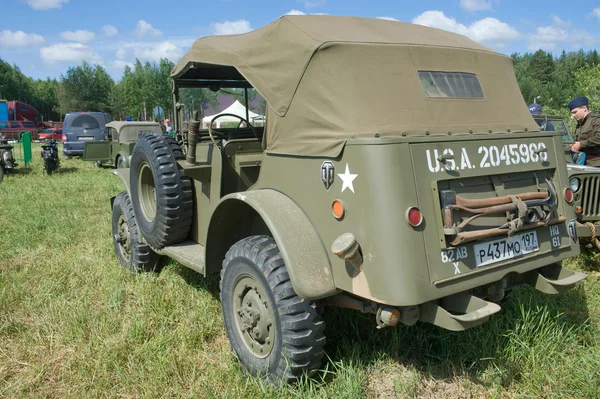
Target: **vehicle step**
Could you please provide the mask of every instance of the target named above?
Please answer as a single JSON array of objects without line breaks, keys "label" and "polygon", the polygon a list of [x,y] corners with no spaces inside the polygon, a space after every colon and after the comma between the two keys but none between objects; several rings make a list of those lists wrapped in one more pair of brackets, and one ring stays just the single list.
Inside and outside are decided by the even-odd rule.
[{"label": "vehicle step", "polygon": [[421,305],[421,311],[420,320],[434,324],[449,330],[460,331],[477,326],[488,320],[490,316],[500,311],[501,307],[495,303],[489,302],[469,294],[462,293],[440,299],[439,303],[431,302]]},{"label": "vehicle step", "polygon": [[541,292],[548,294],[556,294],[567,291],[580,281],[587,277],[586,273],[572,271],[557,263],[526,273],[526,282]]},{"label": "vehicle step", "polygon": [[161,255],[167,256],[175,260],[185,266],[201,274],[205,275],[205,246],[202,245],[190,240],[170,246],[164,248],[157,252]]}]

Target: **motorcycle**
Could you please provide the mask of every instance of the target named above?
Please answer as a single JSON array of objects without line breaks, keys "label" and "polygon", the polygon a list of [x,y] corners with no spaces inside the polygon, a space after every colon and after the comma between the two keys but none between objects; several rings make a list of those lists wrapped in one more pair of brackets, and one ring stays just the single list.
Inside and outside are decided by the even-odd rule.
[{"label": "motorcycle", "polygon": [[14,160],[12,152],[13,146],[9,144],[7,139],[0,135],[0,182],[2,181],[6,172],[13,169],[18,165]]},{"label": "motorcycle", "polygon": [[52,174],[55,171],[60,167],[60,161],[58,155],[58,142],[54,139],[48,139],[42,147],[41,155],[44,160],[44,169],[48,175]]}]

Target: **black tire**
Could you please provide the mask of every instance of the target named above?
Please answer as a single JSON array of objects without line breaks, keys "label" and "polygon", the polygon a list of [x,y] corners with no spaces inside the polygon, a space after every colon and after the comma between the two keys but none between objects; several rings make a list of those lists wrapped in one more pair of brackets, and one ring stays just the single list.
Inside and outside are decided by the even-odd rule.
[{"label": "black tire", "polygon": [[233,245],[227,253],[223,265],[220,287],[223,316],[227,334],[235,354],[245,369],[255,377],[267,377],[273,382],[294,382],[305,373],[307,374],[319,368],[324,355],[325,335],[325,325],[313,302],[298,296],[291,283],[287,270],[275,241],[270,236],[253,236],[244,239]]},{"label": "black tire", "polygon": [[1,165],[0,167],[0,182],[2,182],[5,174],[4,168]]},{"label": "black tire", "polygon": [[193,201],[192,184],[189,178],[181,177],[180,169],[176,161],[184,158],[179,146],[172,138],[162,135],[145,135],[140,138],[136,144],[132,155],[130,168],[131,190],[131,198],[135,215],[139,228],[147,242],[152,247],[158,249],[183,241],[188,235],[191,227],[193,208]]},{"label": "black tire", "polygon": [[112,215],[112,232],[114,249],[120,264],[130,271],[138,273],[154,271],[159,257],[149,246],[140,242],[137,231],[136,221],[131,201],[127,192],[121,192],[116,197],[113,204]]},{"label": "black tire", "polygon": [[118,156],[116,162],[116,167],[117,169],[126,168],[126,165],[125,160],[122,156]]}]

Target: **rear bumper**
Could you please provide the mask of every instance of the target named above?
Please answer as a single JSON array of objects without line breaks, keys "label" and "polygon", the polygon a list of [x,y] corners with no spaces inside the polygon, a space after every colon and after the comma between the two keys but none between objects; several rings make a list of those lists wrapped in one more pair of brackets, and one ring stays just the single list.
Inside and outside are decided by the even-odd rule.
[{"label": "rear bumper", "polygon": [[83,155],[85,142],[81,141],[78,141],[74,142],[64,142],[63,145],[63,153],[66,155]]},{"label": "rear bumper", "polygon": [[590,227],[580,222],[577,222],[576,226],[576,230],[579,237],[582,238],[588,238],[592,236]]}]

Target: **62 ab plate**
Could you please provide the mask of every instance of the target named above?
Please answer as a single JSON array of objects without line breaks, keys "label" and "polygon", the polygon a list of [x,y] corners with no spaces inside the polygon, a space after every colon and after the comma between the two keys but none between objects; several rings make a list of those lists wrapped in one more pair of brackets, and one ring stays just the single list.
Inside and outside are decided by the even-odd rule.
[{"label": "62 ab plate", "polygon": [[534,252],[539,250],[537,235],[535,231],[518,234],[513,235],[512,240],[505,238],[475,245],[474,248],[476,267],[479,267],[506,260],[522,256],[528,253]]}]

